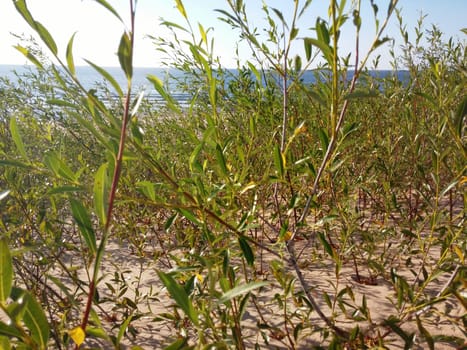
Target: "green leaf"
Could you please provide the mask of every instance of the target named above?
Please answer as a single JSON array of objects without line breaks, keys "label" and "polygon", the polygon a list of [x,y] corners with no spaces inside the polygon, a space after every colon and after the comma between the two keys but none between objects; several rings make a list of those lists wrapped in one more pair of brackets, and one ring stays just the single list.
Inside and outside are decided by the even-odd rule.
[{"label": "green leaf", "polygon": [[[20,331],[14,327],[7,325],[4,322],[0,321],[0,335],[3,335],[9,338],[16,338],[21,339],[23,335],[22,335]],[[4,349],[0,347],[0,349],[2,349],[3,350]]]},{"label": "green leaf", "polygon": [[285,158],[278,145],[275,145],[274,154],[274,163],[279,177],[282,178],[283,178],[285,171]]},{"label": "green leaf", "polygon": [[13,47],[26,57],[26,58],[38,68],[41,70],[44,70],[44,68],[41,62],[37,59],[35,55],[30,52],[30,50],[22,46],[18,45],[17,45]]},{"label": "green leaf", "polygon": [[[314,46],[318,48],[322,53],[327,62],[330,64],[332,63],[332,50],[330,46],[324,42],[313,38],[305,38],[305,48],[309,47],[308,49],[310,53],[310,58],[311,56],[311,46]],[[308,52],[307,54],[307,59],[309,59]]]},{"label": "green leaf", "polygon": [[[5,350],[10,350],[11,348],[11,346],[10,342],[9,337],[5,336],[0,336],[0,349]],[[0,327],[0,334],[2,334],[1,331],[1,324]]]},{"label": "green leaf", "polygon": [[465,124],[464,120],[466,119],[467,113],[467,96],[465,96],[459,105],[456,112],[454,122],[453,120],[455,130],[459,138],[462,138],[463,130]]},{"label": "green leaf", "polygon": [[221,173],[224,177],[227,177],[229,172],[228,171],[228,170],[225,159],[222,149],[219,144],[216,144],[216,157],[217,163],[220,169]]},{"label": "green leaf", "polygon": [[301,69],[302,65],[302,61],[300,56],[298,55],[296,55],[294,61],[294,67],[295,71],[299,72]]},{"label": "green leaf", "polygon": [[329,46],[330,40],[329,30],[328,29],[325,21],[317,17],[315,30],[316,30],[318,38],[318,41],[322,43],[324,45]]},{"label": "green leaf", "polygon": [[280,20],[283,25],[287,28],[287,22],[286,22],[282,12],[276,8],[271,8],[272,10]]},{"label": "green leaf", "polygon": [[205,45],[208,45],[207,35],[205,30],[201,23],[198,23],[199,30],[201,37],[201,38]]},{"label": "green leaf", "polygon": [[73,54],[73,46],[74,38],[76,34],[76,31],[71,37],[67,45],[66,54],[66,56],[67,64],[71,74],[74,76],[76,74],[74,61]]},{"label": "green leaf", "polygon": [[158,272],[159,277],[176,303],[196,326],[199,324],[198,315],[191,302],[184,288],[175,281],[172,276],[161,271]]},{"label": "green leaf", "polygon": [[410,349],[413,343],[414,338],[414,334],[408,334],[403,331],[397,324],[401,322],[396,318],[390,315],[389,319],[383,321],[383,323],[387,326],[404,340],[405,344],[405,349]]},{"label": "green leaf", "polygon": [[139,190],[148,198],[153,201],[157,200],[156,199],[156,196],[155,187],[154,183],[153,183],[149,181],[141,181],[136,184],[136,185]]},{"label": "green leaf", "polygon": [[130,323],[133,319],[133,315],[129,315],[121,325],[119,329],[119,330],[116,341],[116,345],[120,345],[121,340],[123,337]]},{"label": "green leaf", "polygon": [[147,79],[151,82],[156,90],[167,103],[169,108],[174,111],[178,113],[180,112],[179,108],[177,106],[176,102],[172,97],[165,89],[163,85],[163,82],[157,77],[153,75],[147,75]]},{"label": "green leaf", "polygon": [[168,346],[163,349],[165,350],[185,350],[188,343],[188,342],[187,338],[180,338]]},{"label": "green leaf", "polygon": [[103,227],[106,225],[107,221],[108,195],[109,186],[108,165],[106,162],[105,164],[101,165],[97,172],[95,176],[94,183],[94,205],[96,213]]},{"label": "green leaf", "polygon": [[163,21],[162,20],[161,25],[171,28],[175,28],[183,32],[188,32],[186,33],[190,32],[182,26],[176,23],[168,21]]},{"label": "green leaf", "polygon": [[24,305],[23,321],[25,325],[29,330],[32,338],[40,349],[47,349],[50,328],[49,328],[48,321],[44,312],[39,303],[34,299],[30,293],[15,287],[12,291],[11,295],[13,300],[20,304]]},{"label": "green leaf", "polygon": [[268,282],[262,281],[260,282],[252,282],[238,286],[230,290],[222,295],[217,302],[217,305],[219,305],[227,302],[238,296],[248,293],[255,289],[260,288],[269,284]]},{"label": "green leaf", "polygon": [[53,38],[44,26],[39,22],[35,21],[28,9],[25,0],[14,0],[14,4],[17,10],[26,21],[39,35],[42,40],[46,45],[50,49],[54,56],[58,54],[57,46]]},{"label": "green leaf", "polygon": [[53,54],[55,57],[58,53],[58,51],[57,46],[53,38],[45,27],[40,23],[36,21],[35,24],[35,29],[43,41]]},{"label": "green leaf", "polygon": [[198,157],[200,153],[203,148],[205,143],[204,142],[200,142],[195,148],[191,154],[189,158],[189,162],[190,172],[193,173],[194,173],[196,168],[200,168],[197,165],[199,164]]},{"label": "green leaf", "polygon": [[132,62],[133,56],[132,49],[132,45],[130,33],[124,32],[121,38],[119,47],[118,52],[118,56],[120,65],[126,76],[128,80],[131,80],[133,73],[133,66]]},{"label": "green leaf", "polygon": [[123,21],[119,14],[118,13],[107,1],[103,0],[94,0],[98,3],[104,7],[108,10],[117,18],[123,23]]},{"label": "green leaf", "polygon": [[374,90],[370,90],[358,89],[360,90],[356,90],[348,94],[343,98],[347,99],[351,99],[366,98],[370,98],[377,97],[378,95],[378,91],[373,89]]},{"label": "green leaf", "polygon": [[57,99],[48,99],[47,102],[49,104],[64,107],[69,107],[74,109],[78,108],[74,104],[68,101]]},{"label": "green leaf", "polygon": [[322,232],[318,232],[318,237],[324,248],[331,258],[335,258],[335,254],[334,250],[327,240]]},{"label": "green leaf", "polygon": [[387,42],[391,40],[391,38],[387,37],[386,37],[376,40],[372,48],[372,50],[373,50]]},{"label": "green leaf", "polygon": [[305,38],[304,41],[304,45],[307,62],[308,61],[311,59],[312,53],[312,45],[310,40],[308,39],[310,38]]},{"label": "green leaf", "polygon": [[355,9],[353,12],[353,22],[357,29],[358,30],[360,30],[362,21],[361,20],[360,13],[359,11]]},{"label": "green leaf", "polygon": [[289,40],[291,41],[295,39],[297,36],[299,32],[299,29],[295,27],[291,29],[290,34]]},{"label": "green leaf", "polygon": [[23,141],[19,132],[17,123],[16,119],[13,115],[10,119],[10,130],[12,137],[17,149],[22,157],[23,159],[28,160]]},{"label": "green leaf", "polygon": [[467,35],[467,28],[462,28],[461,30],[463,33]]},{"label": "green leaf", "polygon": [[44,164],[57,176],[72,182],[77,182],[77,176],[73,172],[67,165],[55,152],[52,151],[47,153],[44,157]]},{"label": "green leaf", "polygon": [[14,160],[0,160],[0,166],[10,166],[22,168],[27,169],[32,169],[32,167],[22,162]]},{"label": "green leaf", "polygon": [[324,153],[327,149],[329,145],[329,138],[327,134],[327,132],[324,128],[320,128],[319,130],[318,128],[318,135],[320,139],[322,146],[323,151]]},{"label": "green leaf", "polygon": [[236,0],[236,11],[239,12],[242,10],[243,4],[243,0]]},{"label": "green leaf", "polygon": [[123,92],[121,87],[119,84],[113,77],[110,73],[103,68],[86,59],[84,59],[84,61],[96,70],[104,79],[108,81],[115,90],[120,97],[124,96],[123,95]]},{"label": "green leaf", "polygon": [[250,266],[253,266],[255,258],[254,254],[252,249],[245,238],[243,237],[239,237],[239,244],[243,254],[247,262]]},{"label": "green leaf", "polygon": [[46,193],[49,195],[53,195],[69,193],[83,192],[86,191],[85,188],[77,186],[58,186],[53,188]]},{"label": "green leaf", "polygon": [[6,239],[1,239],[0,242],[0,303],[4,303],[10,295],[11,290],[13,281],[13,268],[11,255],[9,247],[7,243]]},{"label": "green leaf", "polygon": [[73,217],[78,226],[79,229],[88,247],[93,255],[95,255],[97,250],[97,246],[95,233],[92,224],[90,217],[86,209],[82,203],[74,199],[70,199],[70,203]]},{"label": "green leaf", "polygon": [[197,225],[201,225],[201,223],[198,219],[191,211],[181,208],[179,208],[178,211],[187,219]]},{"label": "green leaf", "polygon": [[425,327],[423,326],[422,321],[421,321],[419,316],[417,316],[416,319],[418,328],[423,337],[426,341],[430,350],[435,350],[435,345],[433,337]]}]

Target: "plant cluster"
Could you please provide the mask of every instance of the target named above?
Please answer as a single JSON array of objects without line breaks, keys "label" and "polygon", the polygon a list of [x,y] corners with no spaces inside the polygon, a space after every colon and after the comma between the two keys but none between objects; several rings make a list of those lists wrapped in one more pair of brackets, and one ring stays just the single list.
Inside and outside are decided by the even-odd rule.
[{"label": "plant cluster", "polygon": [[[329,0],[329,15],[317,19],[310,32],[299,33],[298,23],[308,17],[312,1],[289,1],[294,10],[291,18],[285,18],[281,10],[264,5],[263,10],[268,26],[263,37],[251,23],[244,0],[226,0],[227,9],[217,10],[220,21],[238,31],[240,39],[250,46],[253,58],[245,63],[239,58],[236,72],[225,68],[214,56],[214,40],[201,23],[194,28],[181,0],[174,0],[184,24],[162,21],[172,34],[171,39],[152,36],[156,48],[166,54],[167,65],[185,73],[177,77],[178,87],[191,97],[187,105],[181,106],[154,74],[147,77],[166,103],[154,106],[140,93],[133,93],[133,61],[136,0],[129,0],[129,26],[106,0],[95,0],[125,27],[118,48],[118,58],[127,83],[123,88],[106,69],[86,60],[106,82],[90,90],[83,86],[76,73],[72,35],[62,58],[52,35],[29,11],[25,0],[14,0],[15,7],[49,50],[51,59],[40,51],[34,42],[16,47],[36,66],[13,81],[0,81],[0,310],[0,349],[92,348],[161,347],[168,349],[328,348],[333,349],[390,348],[397,345],[408,349],[418,346],[434,349],[437,344],[460,348],[465,345],[466,299],[465,239],[467,74],[465,41],[442,41],[440,28],[424,29],[422,17],[417,23],[415,40],[411,40],[396,0],[388,0],[385,8],[375,2]],[[392,41],[384,33],[390,16],[399,19],[403,55],[396,55],[394,46],[388,50],[393,59],[393,74],[377,75],[379,50]],[[355,52],[341,52],[339,42],[351,23],[355,40]],[[360,52],[359,33],[374,26],[374,38],[367,52]],[[362,6],[368,6],[375,17],[372,25],[361,18]],[[315,83],[307,84],[300,78],[314,66]],[[304,55],[291,57],[291,47],[300,42]]]}]

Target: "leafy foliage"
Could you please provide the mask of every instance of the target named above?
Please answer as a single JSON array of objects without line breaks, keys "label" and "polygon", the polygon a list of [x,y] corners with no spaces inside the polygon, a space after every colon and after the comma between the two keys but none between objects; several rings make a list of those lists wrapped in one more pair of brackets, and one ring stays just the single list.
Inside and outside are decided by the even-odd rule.
[{"label": "leafy foliage", "polygon": [[[185,74],[177,80],[178,88],[191,96],[188,105],[180,105],[158,76],[147,77],[166,103],[156,106],[133,92],[134,28],[124,28],[117,55],[127,84],[121,87],[106,69],[86,60],[108,84],[87,90],[77,78],[71,36],[63,60],[51,33],[28,11],[26,1],[13,1],[18,11],[50,51],[51,60],[33,42],[16,47],[37,67],[12,82],[2,79],[0,89],[0,233],[0,306],[7,319],[0,321],[0,348],[38,349],[92,346],[93,342],[118,349],[125,342],[139,343],[138,325],[144,317],[175,330],[156,345],[170,349],[302,347],[309,346],[355,349],[389,346],[393,340],[407,349],[420,342],[433,349],[438,341],[462,346],[462,320],[451,315],[445,304],[465,309],[465,175],[466,43],[442,40],[439,28],[425,29],[419,20],[415,40],[411,41],[396,1],[390,0],[383,15],[375,3],[329,1],[329,13],[317,18],[309,32],[300,32],[296,21],[308,19],[311,1],[293,1],[293,16],[287,19],[280,9],[263,6],[268,28],[255,28],[243,1],[226,0],[229,9],[218,10],[219,19],[231,26],[252,49],[252,60],[238,64],[237,71],[226,70],[214,56],[214,39],[202,24],[193,25],[182,1],[174,2],[184,24],[164,20],[161,24],[173,34],[171,39],[152,37],[157,49],[167,54],[167,64]],[[395,74],[373,75],[367,62],[389,42],[383,31],[394,12],[399,21],[404,46],[400,57],[391,49]],[[359,53],[359,33],[368,25],[360,19],[361,6],[370,6],[374,15],[375,38],[368,52]],[[346,57],[340,50],[341,33],[352,18],[356,50]],[[370,301],[372,288],[385,288],[389,299],[383,316]],[[431,334],[434,316],[460,330],[454,335]],[[306,85],[300,78],[314,66],[315,83]],[[291,47],[298,42],[303,48],[303,56],[290,57]],[[122,19],[108,1],[98,1],[113,16]],[[130,15],[134,24],[136,1],[130,1]],[[129,250],[128,261],[119,260],[121,250]],[[370,68],[378,69],[377,57]]]}]

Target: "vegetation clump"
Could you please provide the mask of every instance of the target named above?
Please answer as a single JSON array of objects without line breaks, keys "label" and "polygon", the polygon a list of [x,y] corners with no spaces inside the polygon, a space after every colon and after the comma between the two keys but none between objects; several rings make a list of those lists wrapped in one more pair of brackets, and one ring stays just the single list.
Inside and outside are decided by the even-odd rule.
[{"label": "vegetation clump", "polygon": [[[178,89],[191,97],[183,106],[172,96],[161,79],[151,74],[147,78],[165,101],[162,105],[146,100],[143,93],[133,93],[133,64],[136,0],[129,0],[129,27],[108,2],[96,0],[125,26],[118,48],[118,58],[127,83],[123,88],[105,68],[86,61],[106,83],[88,90],[76,76],[72,36],[62,58],[52,35],[29,11],[25,0],[14,0],[17,10],[38,35],[50,53],[44,54],[33,41],[17,47],[36,67],[19,75],[17,81],[0,80],[0,308],[0,349],[92,348],[241,349],[277,348],[286,349],[457,348],[465,346],[466,275],[465,250],[467,66],[465,41],[442,41],[440,28],[424,29],[423,18],[418,21],[415,40],[411,40],[396,0],[387,0],[387,11],[371,2],[330,0],[328,17],[318,17],[311,31],[299,34],[297,22],[307,17],[312,1],[289,1],[294,8],[292,18],[285,18],[280,10],[265,5],[263,9],[268,25],[264,39],[252,25],[243,0],[226,0],[228,10],[217,10],[220,20],[239,32],[239,37],[251,47],[253,59],[229,71],[213,56],[214,44],[202,23],[194,28],[181,0],[174,0],[184,24],[162,21],[172,34],[171,40],[152,36],[156,48],[167,55],[167,64],[185,74],[177,77]],[[372,11],[375,36],[367,52],[360,52],[360,32],[372,26],[360,17],[363,5]],[[395,41],[384,35],[390,16],[398,18],[402,40],[402,55],[396,54]],[[350,53],[339,51],[340,35],[352,21],[356,49]],[[392,74],[376,75],[382,49],[393,58]],[[296,43],[303,45],[303,55],[291,57],[291,46]],[[312,84],[302,81],[312,68],[315,78]]]}]

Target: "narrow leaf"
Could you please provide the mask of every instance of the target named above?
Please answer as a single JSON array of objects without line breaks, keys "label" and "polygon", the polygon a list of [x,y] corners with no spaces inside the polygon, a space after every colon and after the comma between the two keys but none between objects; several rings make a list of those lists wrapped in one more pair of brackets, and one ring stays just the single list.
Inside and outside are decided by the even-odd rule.
[{"label": "narrow leaf", "polygon": [[[9,350],[11,349],[11,345],[10,342],[9,337],[5,336],[0,336],[0,349],[5,350]],[[0,330],[0,334],[2,334],[1,332],[1,328]]]},{"label": "narrow leaf", "polygon": [[459,105],[456,112],[454,121],[453,121],[456,133],[459,138],[462,138],[463,134],[463,129],[465,126],[465,122],[464,122],[467,116],[467,96],[465,96]]},{"label": "narrow leaf", "polygon": [[98,3],[104,7],[109,11],[117,18],[123,23],[123,21],[119,14],[118,13],[107,1],[103,0],[94,0]]},{"label": "narrow leaf", "polygon": [[205,45],[208,45],[207,36],[206,32],[204,28],[201,23],[198,23],[199,30],[201,37],[201,38]]},{"label": "narrow leaf", "polygon": [[71,74],[74,76],[76,75],[75,65],[75,61],[73,58],[73,42],[75,39],[76,32],[71,37],[66,48],[66,61],[68,65],[68,69],[69,69]]},{"label": "narrow leaf", "polygon": [[84,59],[84,61],[96,70],[104,79],[108,81],[115,90],[120,97],[124,96],[123,95],[123,92],[121,87],[111,74],[109,73],[103,68],[99,66],[88,60]]},{"label": "narrow leaf", "polygon": [[4,303],[10,295],[11,290],[13,281],[13,271],[12,260],[10,250],[8,245],[5,239],[1,239],[0,242],[0,303]]},{"label": "narrow leaf", "polygon": [[281,151],[278,145],[276,145],[274,151],[274,163],[279,177],[281,178],[284,176],[285,168],[284,163],[285,165],[285,160]]},{"label": "narrow leaf", "polygon": [[175,0],[176,4],[176,6],[178,10],[185,19],[187,19],[187,14],[183,4],[181,0]]},{"label": "narrow leaf", "polygon": [[324,250],[328,253],[331,258],[334,258],[335,254],[334,250],[326,239],[323,233],[322,232],[318,232],[318,237],[324,248]]},{"label": "narrow leaf", "polygon": [[309,39],[310,38],[305,38],[304,41],[304,45],[307,62],[308,61],[311,59],[312,53],[312,45]]},{"label": "narrow leaf", "polygon": [[39,349],[47,349],[49,334],[50,331],[48,321],[43,310],[40,305],[29,292],[13,287],[11,295],[13,300],[18,303],[24,305],[23,321],[25,325],[29,330],[32,338],[37,344]]},{"label": "narrow leaf", "polygon": [[198,316],[196,311],[193,306],[191,301],[188,296],[184,288],[177,283],[172,276],[161,271],[158,271],[158,275],[162,282],[165,286],[170,294],[177,304],[184,312],[190,319],[195,325],[198,325]]},{"label": "narrow leaf", "polygon": [[239,244],[243,254],[247,262],[250,266],[253,266],[255,258],[252,249],[245,238],[241,237],[239,237]]},{"label": "narrow leaf", "polygon": [[53,195],[70,193],[83,192],[85,191],[85,188],[77,186],[58,186],[53,188],[46,193],[49,195]]},{"label": "narrow leaf", "polygon": [[[332,50],[330,46],[324,42],[313,38],[305,38],[305,47],[310,46],[314,46],[321,50],[322,54],[329,64],[331,63],[332,54]],[[309,50],[310,50],[311,53],[311,47]],[[307,57],[308,59],[308,55],[307,53]]]},{"label": "narrow leaf", "polygon": [[133,319],[133,315],[129,315],[121,325],[117,336],[117,345],[120,345],[120,343],[130,323]]},{"label": "narrow leaf", "polygon": [[72,182],[77,182],[77,177],[71,169],[67,165],[55,152],[52,151],[47,153],[44,157],[44,164],[57,176]]},{"label": "narrow leaf", "polygon": [[191,211],[182,208],[178,208],[179,212],[187,219],[197,225],[201,225],[201,223],[198,219]]},{"label": "narrow leaf", "polygon": [[39,35],[42,40],[46,45],[55,57],[56,55],[57,57],[58,51],[57,46],[53,38],[46,28],[39,22],[36,21],[35,24],[34,28]]},{"label": "narrow leaf", "polygon": [[10,130],[12,137],[17,149],[22,157],[23,159],[28,160],[23,141],[19,132],[17,123],[16,119],[13,115],[10,119]]},{"label": "narrow leaf", "polygon": [[157,77],[153,75],[148,75],[147,78],[153,85],[156,90],[167,103],[169,108],[178,113],[179,109],[175,101],[172,97],[165,89],[163,85],[163,82]]},{"label": "narrow leaf", "polygon": [[80,202],[74,199],[70,199],[70,203],[73,217],[78,226],[79,229],[88,247],[93,255],[95,255],[97,250],[97,246],[95,233],[92,224],[90,217],[84,205]]},{"label": "narrow leaf", "polygon": [[189,158],[189,164],[190,170],[193,174],[194,173],[195,167],[199,162],[198,161],[198,157],[200,153],[204,146],[204,142],[200,142],[195,148],[191,154]]},{"label": "narrow leaf", "polygon": [[120,65],[126,76],[128,80],[131,80],[133,73],[133,67],[132,60],[133,56],[132,51],[132,46],[130,34],[126,32],[124,32],[121,38],[119,47],[118,52],[118,56]]},{"label": "narrow leaf", "polygon": [[186,347],[188,343],[187,338],[178,338],[177,340],[168,346],[163,349],[166,350],[183,350],[188,348]]},{"label": "narrow leaf", "polygon": [[51,51],[56,57],[58,50],[55,41],[45,27],[40,23],[34,20],[26,4],[25,0],[15,0],[14,3],[16,9],[25,20],[31,27],[33,29],[38,33],[42,40]]},{"label": "narrow leaf", "polygon": [[[10,338],[12,337],[20,339],[23,336],[21,332],[14,327],[8,325],[1,321],[0,322],[0,335],[2,335]],[[1,349],[3,350],[3,348],[0,348]]]},{"label": "narrow leaf", "polygon": [[108,164],[106,163],[99,168],[95,176],[94,185],[94,205],[96,213],[100,221],[102,226],[105,226],[107,221],[108,193],[109,186],[108,171]]},{"label": "narrow leaf", "polygon": [[21,53],[32,63],[38,68],[42,70],[44,70],[44,68],[41,62],[37,59],[35,55],[30,52],[30,50],[22,46],[18,45],[17,45],[13,47],[16,49]]},{"label": "narrow leaf", "polygon": [[222,150],[219,144],[217,144],[216,147],[216,154],[217,164],[218,164],[221,171],[221,174],[226,177],[228,176],[228,171],[224,155]]},{"label": "narrow leaf", "polygon": [[255,289],[268,285],[270,283],[263,281],[259,282],[252,282],[238,286],[230,290],[222,295],[219,299],[217,303],[219,305],[227,302],[238,296],[248,293]]},{"label": "narrow leaf", "polygon": [[379,96],[377,90],[366,90],[360,89],[362,90],[356,90],[348,94],[343,98],[347,99],[351,99],[366,98],[371,98]]}]

